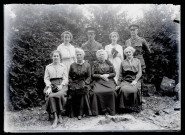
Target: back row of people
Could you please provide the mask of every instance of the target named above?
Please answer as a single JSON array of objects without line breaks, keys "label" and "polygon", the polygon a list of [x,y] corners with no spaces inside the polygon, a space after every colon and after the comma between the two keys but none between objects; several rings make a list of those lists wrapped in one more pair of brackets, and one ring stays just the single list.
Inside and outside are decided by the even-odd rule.
[{"label": "back row of people", "polygon": [[[44,80],[46,84],[45,92],[47,96],[46,104],[47,110],[49,114],[54,114],[54,121],[52,126],[55,127],[57,126],[57,121],[62,122],[62,116],[64,113],[71,117],[77,116],[79,120],[85,115],[93,115],[106,114],[115,115],[117,109],[118,110],[129,109],[135,111],[140,110],[141,100],[141,84],[140,80],[142,73],[142,67],[144,72],[145,64],[142,59],[142,46],[144,46],[150,51],[149,47],[147,46],[146,41],[142,38],[138,38],[137,33],[134,40],[135,46],[139,51],[137,52],[139,56],[140,60],[133,57],[135,50],[132,46],[132,39],[126,41],[128,47],[123,51],[122,47],[116,43],[120,35],[116,32],[113,32],[110,34],[111,44],[106,46],[104,51],[102,48],[102,45],[94,40],[96,30],[92,28],[87,28],[88,39],[89,39],[86,43],[82,45],[82,49],[78,48],[75,49],[69,42],[72,38],[72,34],[67,31],[62,34],[64,41],[57,49],[59,51],[54,51],[52,54],[53,63],[46,66]],[[138,29],[137,24],[129,27],[131,28]],[[126,58],[127,59],[123,59],[123,54],[125,54]],[[136,44],[136,40],[140,44]],[[68,98],[66,98],[66,93]],[[53,90],[58,89],[55,91]]]},{"label": "back row of people", "polygon": [[[111,44],[105,46],[105,50],[107,51],[109,61],[113,64],[117,74],[114,79],[115,79],[116,83],[117,83],[119,71],[120,64],[123,59],[123,48],[130,46],[132,46],[137,51],[134,53],[134,57],[138,58],[141,62],[142,69],[143,73],[145,73],[145,69],[146,67],[145,62],[143,57],[143,53],[145,50],[148,54],[149,53],[151,52],[149,46],[144,38],[138,36],[138,32],[139,26],[137,25],[130,25],[129,27],[131,38],[125,41],[125,47],[120,46],[122,45],[117,44],[118,39],[119,41],[119,36],[118,32],[114,32],[110,33],[109,37],[111,40]],[[97,61],[95,54],[99,49],[103,49],[103,48],[102,44],[101,44],[95,40],[95,36],[97,32],[95,28],[91,27],[88,27],[86,30],[87,35],[89,40],[80,47],[85,51],[85,60],[88,61],[92,68],[93,63],[96,61]],[[71,64],[76,60],[75,55],[75,48],[74,46],[70,44],[70,42],[73,38],[72,34],[68,31],[64,31],[61,36],[63,41],[63,43],[62,44],[58,46],[57,51],[58,49],[61,53],[62,57],[62,61],[67,67],[68,71]]]}]

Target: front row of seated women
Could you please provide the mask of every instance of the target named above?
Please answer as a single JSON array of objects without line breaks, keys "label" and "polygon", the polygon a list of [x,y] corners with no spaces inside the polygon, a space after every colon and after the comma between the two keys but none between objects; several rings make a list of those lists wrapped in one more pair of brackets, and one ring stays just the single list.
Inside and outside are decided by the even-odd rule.
[{"label": "front row of seated women", "polygon": [[97,51],[96,55],[98,60],[91,68],[88,62],[84,61],[84,57],[85,53],[82,49],[76,48],[76,55],[77,61],[71,64],[69,71],[69,75],[67,75],[67,70],[66,66],[60,63],[61,56],[59,51],[53,51],[52,54],[53,63],[46,66],[44,80],[46,86],[44,91],[46,95],[46,109],[49,114],[54,114],[54,119],[52,127],[55,128],[58,122],[62,123],[62,115],[66,115],[70,117],[78,117],[79,121],[83,116],[110,115],[115,115],[117,110],[119,111],[123,111],[126,109],[139,112],[141,104],[141,84],[140,79],[142,75],[141,68],[141,64],[139,59],[133,58],[133,54],[135,49],[131,47],[127,47],[124,51],[125,56],[126,54],[126,59],[122,61],[120,71],[118,82],[117,86],[114,78],[116,74],[113,64],[107,60],[107,55],[106,51],[102,49]]}]

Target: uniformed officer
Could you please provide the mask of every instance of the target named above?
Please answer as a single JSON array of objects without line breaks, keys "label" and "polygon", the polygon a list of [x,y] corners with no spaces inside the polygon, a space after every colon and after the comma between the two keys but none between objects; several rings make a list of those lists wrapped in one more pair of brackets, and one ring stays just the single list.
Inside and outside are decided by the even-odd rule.
[{"label": "uniformed officer", "polygon": [[96,29],[92,27],[88,27],[86,30],[87,35],[88,37],[88,41],[82,45],[82,49],[85,51],[85,55],[84,60],[88,61],[91,67],[93,66],[91,65],[93,65],[96,60],[97,62],[96,54],[97,50],[99,50],[103,48],[101,44],[95,40],[96,33],[97,33]]}]

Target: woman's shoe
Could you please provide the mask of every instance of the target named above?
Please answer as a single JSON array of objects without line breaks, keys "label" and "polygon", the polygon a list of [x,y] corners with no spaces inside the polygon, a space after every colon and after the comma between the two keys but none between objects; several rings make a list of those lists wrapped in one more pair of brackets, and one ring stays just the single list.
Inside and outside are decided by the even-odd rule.
[{"label": "woman's shoe", "polygon": [[81,120],[82,116],[78,116],[78,120]]},{"label": "woman's shoe", "polygon": [[61,115],[59,115],[59,123],[61,123],[62,125],[63,120]]},{"label": "woman's shoe", "polygon": [[52,128],[56,128],[57,126],[57,119],[55,119],[53,123]]},{"label": "woman's shoe", "polygon": [[108,117],[109,113],[107,111],[105,114],[105,117]]}]

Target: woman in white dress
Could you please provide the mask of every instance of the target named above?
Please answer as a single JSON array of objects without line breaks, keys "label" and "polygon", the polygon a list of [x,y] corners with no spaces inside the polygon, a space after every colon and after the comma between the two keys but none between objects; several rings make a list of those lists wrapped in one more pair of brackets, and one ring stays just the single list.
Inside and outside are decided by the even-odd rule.
[{"label": "woman in white dress", "polygon": [[62,33],[61,36],[61,37],[63,41],[63,43],[58,46],[57,49],[58,50],[60,51],[62,57],[61,58],[62,63],[65,65],[66,65],[68,73],[69,73],[69,69],[71,64],[76,61],[75,48],[74,46],[70,44],[70,40],[71,41],[73,37],[71,33],[72,32],[66,31]]},{"label": "woman in white dress", "polygon": [[118,38],[119,40],[119,36],[118,32],[112,32],[111,34],[110,32],[109,38],[111,39],[112,43],[108,45],[105,46],[105,50],[106,50],[108,55],[108,59],[114,66],[116,72],[116,76],[114,78],[115,82],[117,83],[119,76],[120,67],[121,63],[123,60],[123,49],[121,45],[117,44]]}]

